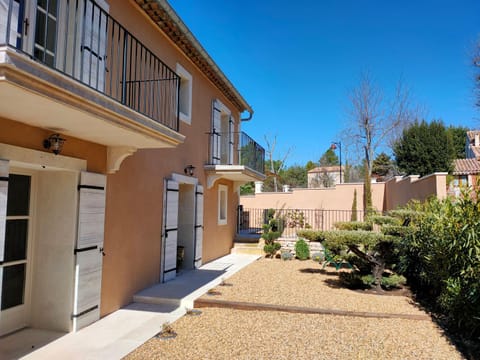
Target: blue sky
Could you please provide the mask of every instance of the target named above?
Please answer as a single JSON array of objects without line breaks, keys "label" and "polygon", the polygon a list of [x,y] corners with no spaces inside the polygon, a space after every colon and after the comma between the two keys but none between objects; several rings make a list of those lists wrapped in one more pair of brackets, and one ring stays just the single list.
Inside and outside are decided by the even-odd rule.
[{"label": "blue sky", "polygon": [[296,0],[244,0],[240,1],[210,0],[195,1],[169,0],[172,6],[218,65],[253,108],[255,112],[252,122],[243,123],[243,129],[259,143],[265,146],[264,135],[273,138],[276,134],[278,145],[277,158],[282,157],[288,148],[292,149],[286,163],[303,165],[309,160],[317,161],[333,140],[338,140],[340,132],[347,124],[348,93],[357,85],[361,72],[368,72],[388,96],[401,77],[408,86],[415,101],[426,108],[426,120],[441,119],[448,125],[458,125],[480,129],[480,109],[474,107],[472,55],[475,44],[480,38],[480,0],[407,0],[403,1],[359,0]]}]

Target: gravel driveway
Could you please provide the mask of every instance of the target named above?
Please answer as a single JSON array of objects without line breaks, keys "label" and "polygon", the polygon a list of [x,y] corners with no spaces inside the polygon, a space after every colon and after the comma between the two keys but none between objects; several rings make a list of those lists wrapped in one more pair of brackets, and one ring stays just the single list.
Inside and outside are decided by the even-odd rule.
[{"label": "gravel driveway", "polygon": [[[165,340],[154,338],[126,357],[128,359],[328,359],[333,357],[341,359],[462,359],[461,355],[442,333],[440,329],[430,320],[383,319],[311,314],[295,314],[278,311],[252,311],[212,308],[202,308],[200,316],[185,316],[171,325],[178,335],[175,339]],[[321,272],[320,264],[309,261],[284,261],[277,259],[261,259],[226,280],[226,286],[217,286],[215,296],[204,295],[205,298],[243,302],[332,309],[339,310],[375,312],[379,313],[425,315],[407,296],[375,295],[337,288],[335,271],[328,269],[327,274]]]}]

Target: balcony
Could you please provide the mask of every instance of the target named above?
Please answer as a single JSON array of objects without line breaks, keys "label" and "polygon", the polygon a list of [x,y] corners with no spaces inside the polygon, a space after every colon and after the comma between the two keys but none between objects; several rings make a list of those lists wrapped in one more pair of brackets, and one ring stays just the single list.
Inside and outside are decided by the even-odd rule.
[{"label": "balcony", "polygon": [[225,179],[233,181],[240,185],[241,184],[252,181],[265,181],[264,168],[265,150],[249,136],[243,132],[238,133],[234,132],[224,133],[226,132],[216,132],[215,129],[209,134],[210,140],[209,142],[210,146],[209,162],[204,167],[207,173],[207,187],[211,188],[218,179]]},{"label": "balcony", "polygon": [[178,131],[178,102],[180,81],[179,76],[119,23],[108,14],[108,5],[103,1],[98,4],[91,0],[67,0],[51,1],[8,0],[0,2],[0,96],[2,100],[1,115],[14,120],[111,147],[131,149],[173,147],[182,142],[184,138]]}]

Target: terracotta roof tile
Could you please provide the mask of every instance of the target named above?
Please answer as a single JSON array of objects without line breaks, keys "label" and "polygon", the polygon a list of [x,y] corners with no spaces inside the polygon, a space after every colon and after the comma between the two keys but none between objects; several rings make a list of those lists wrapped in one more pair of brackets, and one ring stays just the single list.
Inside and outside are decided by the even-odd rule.
[{"label": "terracotta roof tile", "polygon": [[456,175],[463,175],[476,174],[480,173],[480,162],[475,159],[455,159],[454,162],[454,169],[453,174]]}]

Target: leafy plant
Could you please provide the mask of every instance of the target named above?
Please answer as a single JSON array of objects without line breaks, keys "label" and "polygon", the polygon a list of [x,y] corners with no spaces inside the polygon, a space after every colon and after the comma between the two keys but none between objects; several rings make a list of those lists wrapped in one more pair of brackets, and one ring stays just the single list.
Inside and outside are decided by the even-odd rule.
[{"label": "leafy plant", "polygon": [[431,199],[424,204],[413,204],[411,208],[417,215],[413,219],[412,231],[405,233],[405,239],[401,247],[401,269],[420,296],[429,300],[435,310],[443,314],[451,326],[471,339],[477,339],[480,335],[480,192],[478,188],[472,192],[465,190],[457,200],[448,198],[443,200]]},{"label": "leafy plant", "polygon": [[358,230],[363,230],[368,231],[372,230],[372,224],[373,223],[369,222],[351,221],[349,222],[336,222],[334,225],[335,228],[339,230],[351,230],[349,231]]},{"label": "leafy plant", "polygon": [[277,242],[275,242],[273,243],[264,245],[264,251],[269,257],[273,257],[281,247],[281,244]]},{"label": "leafy plant", "polygon": [[310,251],[309,246],[304,239],[299,239],[295,244],[295,253],[297,258],[301,260],[305,260],[309,258],[310,256]]},{"label": "leafy plant", "polygon": [[282,252],[281,255],[281,259],[286,261],[287,260],[292,260],[293,258],[293,254],[291,252],[287,251],[286,252]]}]

